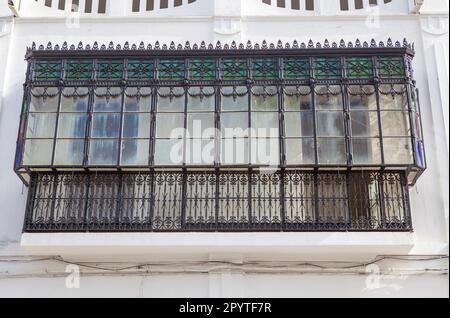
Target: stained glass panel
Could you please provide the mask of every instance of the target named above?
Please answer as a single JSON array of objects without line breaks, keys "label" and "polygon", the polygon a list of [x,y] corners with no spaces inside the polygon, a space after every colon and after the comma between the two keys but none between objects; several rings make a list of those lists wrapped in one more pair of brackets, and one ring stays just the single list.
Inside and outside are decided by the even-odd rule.
[{"label": "stained glass panel", "polygon": [[127,71],[128,71],[127,78],[133,80],[146,80],[153,79],[154,77],[154,61],[152,60],[128,60],[128,64]]},{"label": "stained glass panel", "polygon": [[190,79],[197,80],[211,80],[215,79],[215,60],[211,59],[191,59],[189,62],[189,75]]},{"label": "stained glass panel", "polygon": [[185,77],[185,64],[184,60],[180,59],[164,59],[159,61],[159,79],[166,80],[183,80]]},{"label": "stained glass panel", "polygon": [[315,58],[314,61],[315,76],[318,78],[331,78],[340,77],[341,75],[341,67],[342,67],[340,58],[330,58],[327,57],[323,58]]},{"label": "stained glass panel", "polygon": [[98,79],[109,80],[117,80],[122,79],[123,73],[123,60],[100,60],[98,61],[97,72],[97,77]]},{"label": "stained glass panel", "polygon": [[278,61],[275,59],[266,59],[262,58],[260,59],[253,59],[252,63],[253,77],[255,79],[275,79],[279,77],[278,66]]},{"label": "stained glass panel", "polygon": [[405,75],[404,62],[402,57],[380,57],[378,58],[379,66],[379,75],[382,77],[404,77]]},{"label": "stained glass panel", "polygon": [[288,58],[284,59],[284,74],[285,78],[290,79],[298,79],[309,78],[310,74],[310,63],[309,58]]},{"label": "stained glass panel", "polygon": [[60,60],[36,60],[34,66],[34,80],[57,80],[59,79],[61,75],[62,65],[62,61]]},{"label": "stained glass panel", "polygon": [[373,76],[373,65],[372,58],[368,57],[348,57],[350,58],[346,58],[347,68],[347,76],[353,78],[367,78]]},{"label": "stained glass panel", "polygon": [[71,80],[88,80],[92,78],[93,61],[91,60],[69,60],[67,61],[66,72],[66,79]]},{"label": "stained glass panel", "polygon": [[246,59],[231,58],[221,59],[221,75],[222,79],[227,80],[231,80],[235,79],[237,80],[242,79],[246,79],[247,77],[247,70],[248,64]]}]

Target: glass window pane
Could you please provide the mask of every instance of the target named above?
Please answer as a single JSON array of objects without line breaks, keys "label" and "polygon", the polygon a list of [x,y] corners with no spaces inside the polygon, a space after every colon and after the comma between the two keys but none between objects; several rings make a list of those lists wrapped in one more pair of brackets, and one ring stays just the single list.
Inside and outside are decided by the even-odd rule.
[{"label": "glass window pane", "polygon": [[84,139],[76,139],[74,140],[57,140],[56,144],[55,157],[55,165],[83,165],[84,150],[84,146],[85,142]]},{"label": "glass window pane", "polygon": [[215,141],[211,139],[206,140],[196,139],[187,139],[186,160],[186,164],[213,164],[215,160]]},{"label": "glass window pane", "polygon": [[409,121],[409,117],[407,112],[387,111],[382,111],[381,114],[382,127],[384,136],[410,136]]},{"label": "glass window pane", "polygon": [[350,109],[358,109],[365,110],[363,109],[372,110],[376,110],[377,108],[376,98],[375,91],[375,86],[364,85],[366,86],[349,86],[348,89],[349,97]]},{"label": "glass window pane", "polygon": [[278,133],[279,126],[278,113],[274,112],[252,112],[251,117],[252,132],[258,136],[265,137],[276,137],[280,134]]},{"label": "glass window pane", "polygon": [[151,109],[151,88],[147,87],[140,88],[138,87],[131,87],[126,89],[125,94],[124,111],[129,112],[149,112]]},{"label": "glass window pane", "polygon": [[343,104],[341,90],[341,86],[317,86],[315,89],[315,101],[316,109],[321,110],[343,110]]},{"label": "glass window pane", "polygon": [[[178,133],[184,134],[184,114],[157,114],[156,123],[156,138],[170,138],[172,133],[172,132],[177,135],[175,138],[182,137]],[[173,130],[177,129],[177,131]]]},{"label": "glass window pane", "polygon": [[222,139],[221,144],[221,163],[225,165],[245,164],[249,164],[249,144],[247,138],[236,138],[234,139]]},{"label": "glass window pane", "polygon": [[215,91],[213,87],[208,87],[204,88],[198,87],[191,87],[188,91],[188,102],[187,111],[215,111]]},{"label": "glass window pane", "polygon": [[128,139],[122,141],[121,154],[121,165],[128,166],[133,166],[135,165],[144,166],[148,165],[149,157],[149,139]]},{"label": "glass window pane", "polygon": [[311,91],[310,87],[305,86],[303,87],[286,87],[285,90],[284,105],[284,109],[287,111],[312,110],[312,100]]},{"label": "glass window pane", "polygon": [[350,115],[351,117],[351,128],[353,137],[374,137],[379,136],[378,117],[377,112],[357,111],[351,111]]},{"label": "glass window pane", "polygon": [[185,106],[185,92],[184,88],[180,87],[163,87],[158,90],[158,99],[157,108],[158,112],[184,112]]},{"label": "glass window pane", "polygon": [[86,114],[60,114],[59,118],[58,127],[58,133],[57,138],[84,138],[85,135],[87,116]]},{"label": "glass window pane", "polygon": [[289,164],[314,164],[315,160],[314,145],[314,138],[303,138],[301,139],[285,139],[286,145],[286,162],[289,166]]},{"label": "glass window pane", "polygon": [[344,136],[344,118],[342,112],[317,112],[316,117],[317,115],[317,130],[318,136],[325,137],[337,137]]},{"label": "glass window pane", "polygon": [[221,107],[222,111],[231,111],[248,110],[248,100],[247,87],[221,87]]},{"label": "glass window pane", "polygon": [[381,156],[380,139],[376,138],[352,138],[353,154],[353,164],[381,164]]},{"label": "glass window pane", "polygon": [[312,112],[291,112],[289,113],[285,113],[285,119],[286,137],[298,137],[307,136],[305,137],[313,136],[314,130],[314,118]]},{"label": "glass window pane", "polygon": [[259,111],[269,111],[278,110],[278,101],[277,88],[271,86],[267,87],[257,86],[252,88],[252,110]]},{"label": "glass window pane", "polygon": [[279,138],[251,138],[251,164],[270,165],[278,165],[280,157],[279,144]]},{"label": "glass window pane", "polygon": [[54,87],[45,88],[43,87],[34,87],[31,92],[31,101],[29,109],[32,112],[56,112],[58,107],[58,88]]},{"label": "glass window pane", "polygon": [[385,163],[388,164],[411,164],[413,161],[411,145],[411,138],[384,138],[383,140]]},{"label": "glass window pane", "polygon": [[23,160],[23,165],[50,165],[52,160],[53,144],[53,140],[26,140],[25,145]]},{"label": "glass window pane", "polygon": [[124,113],[123,132],[123,137],[127,138],[130,137],[145,138],[149,138],[150,134],[150,114],[134,113]]},{"label": "glass window pane", "polygon": [[115,138],[119,137],[120,133],[120,114],[112,113],[97,113],[93,115],[92,133],[91,134],[92,137],[105,138]]},{"label": "glass window pane", "polygon": [[214,113],[191,113],[187,115],[188,134],[192,138],[207,138],[214,137],[215,130],[214,129],[215,125],[214,120]]},{"label": "glass window pane", "polygon": [[89,93],[89,89],[85,87],[80,87],[76,88],[72,87],[63,88],[61,100],[61,105],[60,112],[86,112],[88,107]]},{"label": "glass window pane", "polygon": [[184,144],[183,140],[162,139],[155,141],[155,145],[154,164],[157,165],[178,165],[182,164],[183,160],[183,144]]},{"label": "glass window pane", "polygon": [[380,99],[380,109],[407,110],[408,106],[406,92],[406,87],[402,85],[380,85],[379,91]]},{"label": "glass window pane", "polygon": [[30,113],[28,116],[27,129],[26,138],[53,138],[55,134],[56,114],[40,113]]},{"label": "glass window pane", "polygon": [[341,138],[318,138],[318,148],[319,164],[347,164],[347,159],[345,143],[345,139]]},{"label": "glass window pane", "polygon": [[89,165],[116,165],[118,158],[118,149],[119,147],[118,140],[110,140],[94,139],[90,141],[90,146]]},{"label": "glass window pane", "polygon": [[223,137],[248,137],[248,113],[244,112],[235,112],[233,113],[221,113],[221,132]]},{"label": "glass window pane", "polygon": [[95,90],[94,111],[99,112],[119,112],[121,109],[122,96],[121,89],[116,87],[112,88],[101,87]]}]

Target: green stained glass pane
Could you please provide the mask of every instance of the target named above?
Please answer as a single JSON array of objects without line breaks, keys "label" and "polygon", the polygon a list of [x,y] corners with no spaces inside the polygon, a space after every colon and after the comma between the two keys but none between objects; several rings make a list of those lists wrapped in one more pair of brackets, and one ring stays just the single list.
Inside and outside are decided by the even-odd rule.
[{"label": "green stained glass pane", "polygon": [[215,78],[215,60],[211,59],[197,59],[195,60],[190,60],[189,65],[190,79],[199,80],[211,80]]},{"label": "green stained glass pane", "polygon": [[389,57],[380,57],[378,58],[379,66],[379,75],[382,77],[404,77],[405,73],[404,62],[402,57],[393,57],[387,56]]},{"label": "green stained glass pane", "polygon": [[227,80],[238,80],[247,79],[247,70],[248,66],[247,61],[246,59],[239,59],[227,58],[221,60],[221,75],[222,79]]},{"label": "green stained glass pane", "polygon": [[137,80],[144,80],[153,79],[154,77],[154,61],[152,60],[129,60],[128,63],[128,79]]},{"label": "green stained glass pane", "polygon": [[60,60],[36,60],[34,64],[34,79],[37,80],[57,80],[60,78],[62,67],[62,61]]},{"label": "green stained glass pane", "polygon": [[183,80],[185,77],[185,65],[184,60],[178,59],[163,59],[165,60],[160,60],[159,65],[159,79],[166,80]]},{"label": "green stained glass pane", "polygon": [[347,68],[347,73],[348,77],[357,78],[363,78],[372,77],[373,75],[373,67],[372,58],[368,57],[348,57],[350,58],[346,58]]},{"label": "green stained glass pane", "polygon": [[69,80],[88,80],[92,78],[93,61],[91,60],[69,60],[68,59],[66,68],[67,72],[66,77]]},{"label": "green stained glass pane", "polygon": [[342,68],[341,62],[340,58],[315,58],[314,62],[315,74],[316,78],[332,78],[339,77],[341,76]]},{"label": "green stained glass pane", "polygon": [[256,79],[269,79],[278,78],[279,74],[278,69],[278,63],[276,59],[253,59],[252,64],[253,74],[253,78]]},{"label": "green stained glass pane", "polygon": [[97,77],[98,79],[109,80],[115,80],[122,79],[123,73],[123,60],[99,60],[98,62],[97,73]]},{"label": "green stained glass pane", "polygon": [[284,61],[284,70],[285,78],[290,79],[296,79],[309,78],[310,74],[310,63],[308,58],[285,58]]}]

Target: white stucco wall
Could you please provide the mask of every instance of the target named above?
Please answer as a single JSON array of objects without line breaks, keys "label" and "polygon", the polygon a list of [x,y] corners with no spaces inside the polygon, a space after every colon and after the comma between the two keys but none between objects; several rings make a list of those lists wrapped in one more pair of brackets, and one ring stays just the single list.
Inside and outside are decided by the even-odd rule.
[{"label": "white stucco wall", "polygon": [[[448,186],[449,182],[448,111],[448,7],[438,0],[426,0],[421,15],[411,14],[411,0],[397,0],[390,6],[380,7],[381,16],[369,10],[343,14],[327,1],[317,1],[317,9],[311,14],[267,6],[256,0],[199,0],[193,5],[152,13],[127,14],[126,8],[110,7],[107,16],[88,15],[69,19],[70,25],[61,13],[47,8],[40,10],[28,9],[22,0],[20,15],[12,24],[7,6],[0,6],[0,245],[0,274],[4,266],[3,259],[27,255],[65,255],[77,259],[99,257],[99,262],[112,258],[124,261],[130,258],[153,259],[159,255],[151,248],[164,248],[165,235],[172,245],[172,256],[179,253],[203,260],[217,257],[222,252],[217,246],[224,243],[228,248],[223,257],[245,259],[257,239],[259,253],[251,256],[257,259],[281,259],[311,260],[328,258],[331,262],[349,258],[367,261],[380,254],[425,255],[448,254]],[[415,44],[414,72],[420,94],[428,168],[410,192],[414,233],[387,233],[384,237],[377,233],[313,233],[303,233],[292,238],[286,238],[281,234],[261,235],[256,238],[250,234],[242,236],[237,245],[235,237],[230,239],[224,234],[217,233],[211,234],[217,245],[202,243],[208,237],[172,237],[168,234],[147,234],[145,239],[131,235],[118,239],[108,236],[47,235],[27,234],[20,245],[27,191],[13,171],[13,163],[26,66],[24,59],[25,50],[33,41],[39,44],[67,42],[71,44],[100,42],[160,43],[209,42],[245,42],[309,41],[328,41],[380,40],[386,41],[388,37],[401,41],[404,37]],[[27,286],[27,297],[37,294],[45,284],[46,295],[65,295],[153,296],[161,285],[161,295],[172,290],[183,296],[215,296],[227,295],[222,291],[239,292],[245,296],[269,296],[269,290],[280,296],[370,296],[363,292],[365,275],[344,276],[338,271],[334,274],[311,273],[304,275],[267,275],[246,273],[227,276],[218,280],[211,274],[198,275],[186,274],[180,279],[167,274],[144,277],[140,274],[128,277],[112,277],[90,276],[83,279],[84,288],[76,291],[64,289],[62,278],[25,276],[16,278],[0,277],[0,297],[17,294]],[[422,275],[411,277],[400,291],[392,290],[395,295],[429,295],[448,296],[448,275],[427,275],[425,270]],[[55,264],[36,263],[37,270],[56,270]],[[120,252],[128,243],[137,249],[128,253]],[[435,266],[445,270],[449,264],[444,262]],[[346,289],[329,288],[336,285],[346,284]],[[96,242],[98,251],[94,253],[90,242]],[[287,243],[291,245],[290,249],[277,248]],[[372,246],[370,253],[362,253],[367,246]],[[297,288],[314,284],[314,288]],[[111,249],[103,249],[106,241]],[[241,250],[238,245],[244,246],[249,250]],[[278,286],[267,289],[262,286]]]}]

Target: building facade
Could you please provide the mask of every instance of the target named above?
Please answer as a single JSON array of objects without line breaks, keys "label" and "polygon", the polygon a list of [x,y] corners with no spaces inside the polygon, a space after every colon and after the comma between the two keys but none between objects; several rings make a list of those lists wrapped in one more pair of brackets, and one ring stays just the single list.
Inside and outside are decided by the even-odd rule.
[{"label": "building facade", "polygon": [[177,0],[123,1],[21,0],[0,4],[0,131],[2,167],[0,171],[0,296],[119,297],[448,297],[448,3],[435,0],[343,0],[339,1],[307,0]]}]

